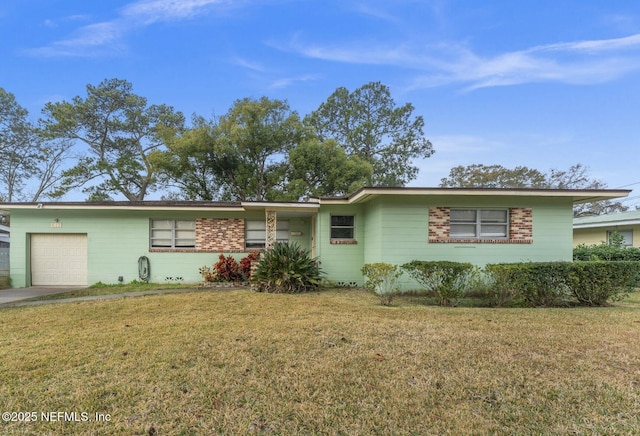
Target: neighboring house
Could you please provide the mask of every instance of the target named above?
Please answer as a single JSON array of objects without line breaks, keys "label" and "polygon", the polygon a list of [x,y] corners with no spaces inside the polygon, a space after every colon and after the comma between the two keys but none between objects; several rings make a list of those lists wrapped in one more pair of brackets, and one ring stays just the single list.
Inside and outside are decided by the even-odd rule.
[{"label": "neighboring house", "polygon": [[624,246],[640,247],[640,211],[634,211],[622,212],[604,215],[581,217],[573,220],[573,242],[574,246],[581,244],[591,245],[603,243],[608,243],[610,237],[613,232],[618,232],[623,238],[623,242]]},{"label": "neighboring house", "polygon": [[[15,203],[1,205],[11,213],[11,277],[14,286],[49,285],[83,286],[98,282],[113,283],[138,279],[138,259],[146,256],[150,266],[150,282],[176,281],[197,282],[201,280],[199,267],[216,263],[219,253],[230,254],[239,259],[252,250],[261,249],[278,241],[295,242],[318,258],[327,279],[337,284],[362,284],[361,268],[364,263],[383,262],[401,264],[415,259],[465,261],[480,265],[496,262],[572,260],[572,208],[575,203],[628,196],[629,190],[564,190],[433,188],[364,188],[349,196],[337,198],[312,198],[305,202],[172,202],[160,201],[85,203],[75,202],[45,203]],[[405,288],[416,285],[406,279]]]}]

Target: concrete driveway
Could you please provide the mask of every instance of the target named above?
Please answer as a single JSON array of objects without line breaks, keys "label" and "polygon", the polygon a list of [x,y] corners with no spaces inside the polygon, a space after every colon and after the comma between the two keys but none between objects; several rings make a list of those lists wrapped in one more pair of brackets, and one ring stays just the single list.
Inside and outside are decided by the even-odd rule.
[{"label": "concrete driveway", "polygon": [[35,297],[63,293],[79,289],[79,287],[74,288],[64,287],[38,286],[32,286],[34,287],[22,288],[13,288],[0,290],[0,305],[7,303],[10,303]]}]

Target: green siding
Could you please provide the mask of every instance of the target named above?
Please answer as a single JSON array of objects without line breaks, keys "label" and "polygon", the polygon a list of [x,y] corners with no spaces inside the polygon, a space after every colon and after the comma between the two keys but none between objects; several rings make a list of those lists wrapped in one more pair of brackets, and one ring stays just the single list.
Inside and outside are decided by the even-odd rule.
[{"label": "green siding", "polygon": [[[362,284],[360,269],[363,263],[384,262],[401,265],[412,260],[446,260],[471,263],[482,266],[488,263],[568,260],[572,260],[572,202],[567,198],[544,199],[533,197],[465,197],[447,196],[429,197],[407,196],[381,196],[362,205],[353,205],[322,207],[318,220],[318,254],[328,278],[335,281],[355,281]],[[451,243],[428,243],[429,206],[449,207],[494,208],[528,207],[533,211],[533,242],[529,244]],[[351,246],[329,245],[329,217],[332,213],[348,215],[349,211],[356,214],[357,223],[363,222],[358,230],[358,244]],[[405,277],[402,284],[405,289],[416,287],[416,283]],[[364,238],[360,230],[365,230]]]},{"label": "green siding", "polygon": [[[316,255],[320,258],[322,270],[326,273],[325,277],[334,282],[353,282],[362,283],[362,276],[360,270],[364,262],[365,233],[367,230],[364,217],[363,210],[359,205],[328,205],[322,207],[322,212],[318,214],[316,225]],[[330,239],[330,215],[355,215],[356,244],[331,244]]]},{"label": "green siding", "polygon": [[[355,282],[362,285],[361,267],[364,263],[385,262],[400,265],[412,260],[448,260],[473,263],[481,266],[487,263],[529,261],[572,260],[572,204],[569,198],[514,197],[381,195],[361,204],[322,205],[316,217],[315,241],[316,251],[326,278],[334,282]],[[149,252],[149,220],[153,218],[181,219],[218,218],[264,219],[264,212],[217,212],[213,210],[184,211],[102,210],[55,210],[48,208],[38,210],[12,209],[11,246],[11,276],[15,287],[29,286],[29,235],[36,233],[87,233],[88,251],[88,285],[98,282],[115,283],[120,275],[127,282],[138,279],[137,261],[140,256],[148,256],[151,267],[151,282],[162,282],[179,277],[185,282],[197,282],[201,280],[199,267],[214,265],[220,253],[200,252]],[[447,207],[524,207],[533,209],[533,242],[529,244],[455,243],[428,243],[429,208],[434,206]],[[355,244],[332,244],[330,240],[330,218],[332,214],[355,216]],[[289,238],[306,249],[311,250],[311,216],[301,217],[292,212],[282,212],[277,219],[290,221],[290,231],[299,234]],[[52,228],[51,223],[57,218],[62,228]],[[415,287],[415,283],[405,280],[403,287]],[[237,260],[247,253],[232,253]]]},{"label": "green siding", "polygon": [[383,218],[383,213],[382,202],[378,198],[366,204],[366,213],[364,218],[365,222],[365,226],[368,230],[365,235],[364,243],[365,243],[366,250],[364,250],[364,263],[373,263],[380,262],[383,255],[383,239],[384,227],[382,222]]},{"label": "green siding", "polygon": [[[11,274],[13,286],[22,287],[30,285],[29,255],[29,234],[40,233],[80,233],[87,234],[88,254],[88,284],[101,283],[118,283],[118,277],[122,276],[125,283],[138,279],[138,260],[140,256],[147,256],[150,262],[151,282],[161,283],[182,278],[182,282],[193,283],[201,281],[199,267],[213,265],[218,259],[220,253],[204,252],[149,252],[149,223],[151,219],[239,218],[248,219],[264,219],[264,213],[256,212],[242,214],[227,212],[179,211],[60,210],[29,210],[17,209],[12,212],[12,241],[24,241],[24,243],[11,243]],[[302,235],[289,237],[291,241],[295,241],[303,248],[310,249],[310,218],[294,218],[284,217],[280,219],[290,221],[290,231],[300,231]],[[51,228],[51,223],[57,218],[62,225],[62,228]],[[239,261],[247,253],[230,253]]]}]

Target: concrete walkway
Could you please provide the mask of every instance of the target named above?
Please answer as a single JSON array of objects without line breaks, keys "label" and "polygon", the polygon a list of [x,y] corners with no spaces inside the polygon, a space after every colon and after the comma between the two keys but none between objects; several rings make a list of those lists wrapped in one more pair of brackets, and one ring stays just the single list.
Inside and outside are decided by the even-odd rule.
[{"label": "concrete walkway", "polygon": [[79,288],[40,286],[32,286],[34,287],[22,288],[13,288],[0,290],[0,305],[17,301],[38,297],[68,292],[76,290],[81,288]]},{"label": "concrete walkway", "polygon": [[0,308],[10,307],[33,306],[81,301],[103,300],[150,295],[157,295],[171,293],[183,293],[207,290],[205,288],[152,290],[146,291],[111,294],[60,299],[56,299],[35,301],[23,301],[23,300],[36,297],[72,291],[81,288],[74,288],[30,287],[31,288],[10,289],[0,290]]}]

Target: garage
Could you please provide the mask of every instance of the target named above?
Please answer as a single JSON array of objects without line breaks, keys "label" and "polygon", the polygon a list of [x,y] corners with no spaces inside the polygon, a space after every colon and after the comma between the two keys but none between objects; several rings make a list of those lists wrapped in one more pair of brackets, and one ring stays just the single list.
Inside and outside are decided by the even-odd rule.
[{"label": "garage", "polygon": [[36,286],[87,286],[87,234],[31,234],[31,285]]}]

